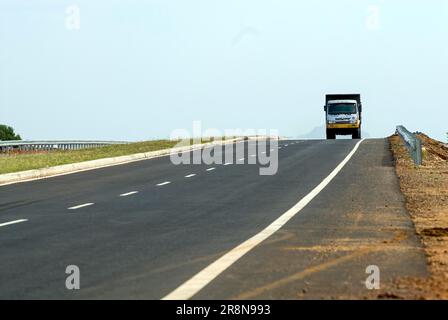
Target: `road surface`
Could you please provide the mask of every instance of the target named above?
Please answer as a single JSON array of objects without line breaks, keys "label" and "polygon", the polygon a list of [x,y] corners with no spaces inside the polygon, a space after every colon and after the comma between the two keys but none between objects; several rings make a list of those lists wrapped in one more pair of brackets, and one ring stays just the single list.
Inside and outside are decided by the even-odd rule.
[{"label": "road surface", "polygon": [[[38,298],[75,299],[162,299],[183,286],[193,277],[264,229],[304,198],[334,170],[354,148],[358,140],[296,140],[279,142],[279,167],[276,176],[260,176],[258,165],[172,165],[169,156],[41,180],[0,187],[0,299]],[[209,278],[199,290],[193,291],[192,299],[263,299],[362,298],[373,294],[365,287],[366,269],[371,264],[379,267],[382,286],[397,277],[427,275],[425,256],[404,205],[386,139],[370,139],[364,141],[336,176],[302,209],[277,231],[224,269],[214,274],[206,273]],[[80,270],[81,290],[66,290],[67,265],[77,265]],[[252,155],[247,153],[243,163]]]}]

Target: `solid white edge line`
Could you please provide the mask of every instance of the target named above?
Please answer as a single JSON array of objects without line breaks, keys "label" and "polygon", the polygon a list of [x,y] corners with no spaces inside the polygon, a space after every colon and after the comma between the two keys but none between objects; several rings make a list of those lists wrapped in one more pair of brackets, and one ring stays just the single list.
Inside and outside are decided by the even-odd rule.
[{"label": "solid white edge line", "polygon": [[157,186],[162,186],[172,183],[170,181],[167,181],[157,184]]},{"label": "solid white edge line", "polygon": [[68,210],[74,210],[89,206],[93,205],[95,203],[84,203],[86,204],[76,205],[78,206],[69,207]]},{"label": "solid white edge line", "polygon": [[10,225],[19,223],[28,221],[28,219],[17,219],[19,220],[9,221],[11,222],[2,223],[1,222],[0,227],[2,227]]},{"label": "solid white edge line", "polygon": [[137,192],[139,191],[131,191],[131,192],[120,194],[120,197],[124,197],[129,196],[135,194],[139,193]]},{"label": "solid white edge line", "polygon": [[331,182],[333,178],[337,175],[355,153],[359,146],[365,139],[361,139],[351,151],[334,170],[311,191],[296,204],[259,233],[255,235],[231,250],[195,275],[166,296],[161,300],[185,300],[190,299],[214,279],[256,246],[276,232],[298,213]]}]

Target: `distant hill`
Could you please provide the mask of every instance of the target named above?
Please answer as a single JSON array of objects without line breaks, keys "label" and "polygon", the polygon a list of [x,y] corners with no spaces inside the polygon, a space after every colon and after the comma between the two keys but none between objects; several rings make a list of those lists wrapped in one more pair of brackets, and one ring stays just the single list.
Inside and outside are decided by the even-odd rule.
[{"label": "distant hill", "polygon": [[298,135],[298,138],[305,139],[324,139],[326,138],[325,133],[325,127],[323,124],[322,126],[318,126],[313,128],[312,130],[307,133]]}]

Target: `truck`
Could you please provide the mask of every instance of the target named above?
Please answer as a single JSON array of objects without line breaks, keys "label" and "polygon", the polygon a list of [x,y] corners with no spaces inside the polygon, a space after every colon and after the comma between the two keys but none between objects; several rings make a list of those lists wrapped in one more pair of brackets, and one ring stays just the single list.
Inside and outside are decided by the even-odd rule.
[{"label": "truck", "polygon": [[335,139],[337,135],[351,135],[353,139],[361,139],[362,106],[360,94],[326,94],[324,107],[326,123],[326,139]]}]

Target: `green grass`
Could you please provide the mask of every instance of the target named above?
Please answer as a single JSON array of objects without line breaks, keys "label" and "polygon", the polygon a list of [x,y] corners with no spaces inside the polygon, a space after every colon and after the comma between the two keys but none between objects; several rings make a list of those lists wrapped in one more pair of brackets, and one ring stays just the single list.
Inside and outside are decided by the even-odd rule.
[{"label": "green grass", "polygon": [[[20,154],[16,153],[4,154],[0,154],[0,174],[9,173],[55,166],[80,162],[104,158],[114,157],[159,150],[170,148],[179,143],[179,141],[165,140],[155,140],[149,141],[133,143],[122,145],[115,145],[88,149],[68,151],[52,151],[37,153],[24,153]],[[206,140],[202,142],[210,142]]]}]

